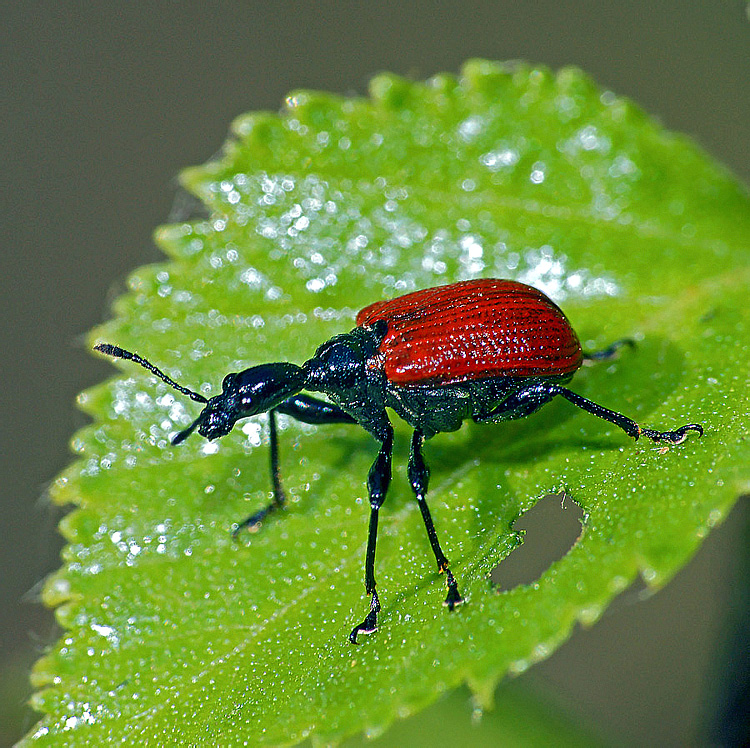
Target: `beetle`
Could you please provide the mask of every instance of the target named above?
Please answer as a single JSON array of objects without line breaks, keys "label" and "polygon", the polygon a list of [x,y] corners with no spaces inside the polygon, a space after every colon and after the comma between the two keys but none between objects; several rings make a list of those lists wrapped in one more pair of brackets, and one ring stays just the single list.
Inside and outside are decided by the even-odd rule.
[{"label": "beetle", "polygon": [[[439,571],[445,574],[447,594],[444,604],[451,610],[464,601],[440,544],[426,500],[429,473],[422,451],[424,441],[441,432],[456,431],[467,418],[484,425],[528,416],[558,395],[593,415],[613,423],[635,439],[643,435],[658,443],[681,444],[691,430],[703,435],[702,425],[691,423],[667,432],[644,428],[631,419],[583,397],[564,387],[585,360],[608,359],[631,340],[621,340],[601,352],[585,354],[574,330],[560,308],[540,290],[513,280],[475,279],[426,289],[369,305],[358,313],[354,329],[327,340],[302,366],[286,362],[261,364],[224,377],[221,393],[209,398],[180,385],[140,355],[103,342],[94,347],[107,355],[136,362],[191,399],[205,406],[196,419],[171,439],[178,445],[195,431],[210,441],[228,434],[239,419],[268,412],[273,501],[235,526],[235,536],[244,528],[256,529],[268,514],[284,506],[285,496],[280,481],[276,414],[284,414],[309,424],[357,423],[381,443],[367,479],[370,512],[365,567],[365,589],[371,600],[364,620],[352,629],[349,639],[355,645],[359,635],[375,632],[380,605],[375,578],[375,555],[379,516],[390,483],[394,431],[386,409],[393,410],[413,428],[407,472]],[[302,390],[325,394],[327,401],[303,394]]]}]

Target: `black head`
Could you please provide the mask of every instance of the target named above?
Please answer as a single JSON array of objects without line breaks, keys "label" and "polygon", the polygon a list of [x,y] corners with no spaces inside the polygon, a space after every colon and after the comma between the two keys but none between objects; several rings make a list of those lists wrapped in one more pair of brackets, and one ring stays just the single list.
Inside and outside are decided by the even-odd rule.
[{"label": "black head", "polygon": [[210,440],[222,437],[229,433],[239,419],[265,412],[277,406],[284,400],[300,391],[305,383],[306,375],[300,367],[289,363],[262,364],[237,373],[228,374],[223,381],[221,393],[208,399],[202,395],[178,384],[141,356],[109,344],[97,344],[95,349],[111,356],[128,360],[133,360],[194,401],[204,403],[205,407],[190,426],[178,433],[171,441],[175,445],[181,443],[197,429],[199,434]]}]

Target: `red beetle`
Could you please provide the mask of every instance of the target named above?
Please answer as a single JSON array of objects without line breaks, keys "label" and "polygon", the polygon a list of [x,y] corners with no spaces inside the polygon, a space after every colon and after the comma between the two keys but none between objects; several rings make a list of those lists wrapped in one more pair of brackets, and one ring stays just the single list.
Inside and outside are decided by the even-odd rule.
[{"label": "red beetle", "polygon": [[[667,432],[643,428],[630,419],[563,388],[585,359],[608,359],[626,340],[596,354],[584,354],[576,334],[562,311],[542,291],[512,280],[477,279],[424,290],[369,305],[358,314],[355,328],[324,343],[301,367],[291,363],[264,364],[225,376],[221,393],[208,399],[180,385],[142,357],[107,343],[95,347],[107,355],[135,361],[190,398],[206,405],[194,422],[171,440],[178,445],[194,431],[211,440],[228,434],[239,419],[269,412],[273,503],[239,523],[234,532],[257,525],[272,511],[284,505],[285,497],[280,482],[275,413],[283,413],[310,424],[358,423],[380,441],[380,449],[367,477],[370,515],[364,586],[371,597],[369,613],[350,633],[350,642],[357,643],[357,634],[374,632],[380,607],[374,571],[378,518],[391,478],[393,430],[386,408],[390,408],[414,428],[407,471],[440,572],[446,575],[448,592],[445,604],[450,610],[463,601],[438,539],[426,501],[428,470],[422,454],[423,440],[441,432],[457,430],[466,418],[482,424],[526,417],[558,395],[598,417],[612,422],[636,439],[642,434],[654,440],[679,445],[691,430],[703,434],[702,426],[692,423]],[[302,389],[325,393],[330,403],[300,393]]]}]

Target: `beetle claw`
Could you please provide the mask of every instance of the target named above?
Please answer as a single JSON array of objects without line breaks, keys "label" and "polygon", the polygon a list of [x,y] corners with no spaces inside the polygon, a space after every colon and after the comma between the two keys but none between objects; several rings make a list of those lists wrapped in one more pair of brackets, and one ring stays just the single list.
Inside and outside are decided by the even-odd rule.
[{"label": "beetle claw", "polygon": [[256,533],[260,528],[263,521],[270,512],[277,508],[275,504],[272,503],[260,510],[249,516],[234,527],[231,533],[233,540],[237,540],[241,532],[246,529],[251,533]]},{"label": "beetle claw", "polygon": [[448,594],[445,601],[444,600],[444,604],[448,609],[449,611],[453,611],[455,607],[464,603],[465,601],[457,589],[454,587],[449,589]]},{"label": "beetle claw", "polygon": [[448,589],[448,593],[444,604],[448,609],[449,611],[453,611],[456,606],[462,604],[464,600],[457,587],[457,584],[450,570],[446,568],[446,578]]},{"label": "beetle claw", "polygon": [[373,593],[370,605],[370,610],[362,623],[356,626],[351,632],[349,638],[350,644],[358,645],[357,637],[359,633],[368,634],[374,633],[377,629],[377,614],[380,610],[380,603],[376,592]]},{"label": "beetle claw", "polygon": [[677,445],[683,443],[687,438],[689,431],[696,431],[699,436],[703,436],[704,430],[700,424],[688,424],[673,431],[661,432],[649,429],[642,429],[641,433],[645,435],[656,442],[662,441]]},{"label": "beetle claw", "polygon": [[349,639],[350,643],[356,645],[360,643],[357,640],[358,634],[369,634],[374,633],[377,629],[377,625],[374,617],[368,614],[363,622],[354,628],[350,634]]}]

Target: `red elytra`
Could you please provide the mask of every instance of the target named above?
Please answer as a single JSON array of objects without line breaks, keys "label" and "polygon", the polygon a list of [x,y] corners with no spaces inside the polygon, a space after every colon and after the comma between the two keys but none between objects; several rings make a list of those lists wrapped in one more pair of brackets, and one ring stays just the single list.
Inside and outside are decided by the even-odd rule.
[{"label": "red elytra", "polygon": [[581,366],[583,355],[578,337],[561,309],[536,288],[512,280],[476,279],[418,291],[387,301],[380,301],[363,308],[356,317],[357,326],[371,325],[380,320],[388,322],[387,332],[379,348],[384,357],[385,375],[394,384],[450,383],[499,376],[570,375]]}]

